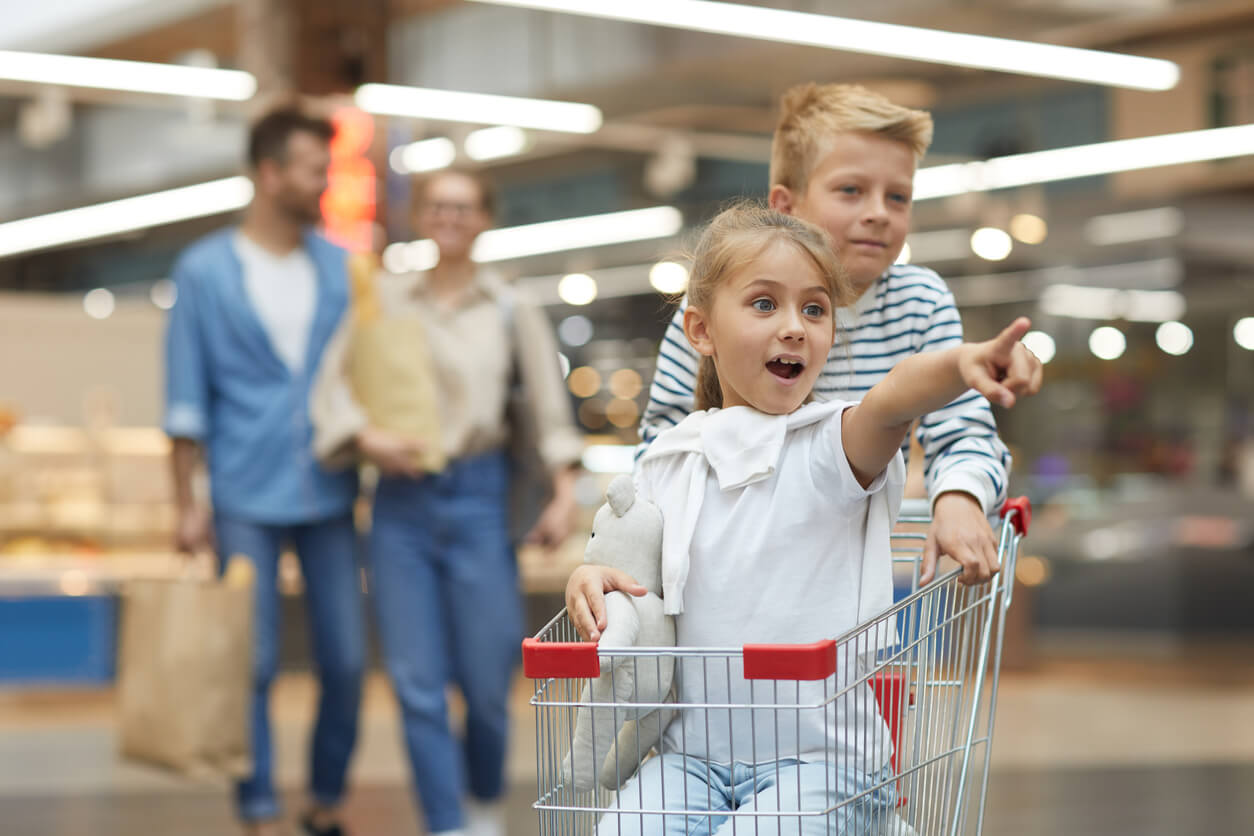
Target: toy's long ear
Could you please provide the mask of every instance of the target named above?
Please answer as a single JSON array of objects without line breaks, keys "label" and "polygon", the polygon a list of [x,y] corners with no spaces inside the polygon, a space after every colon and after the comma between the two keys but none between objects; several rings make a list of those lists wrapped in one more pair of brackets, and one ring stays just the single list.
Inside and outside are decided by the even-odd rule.
[{"label": "toy's long ear", "polygon": [[631,475],[621,474],[612,480],[606,491],[607,501],[616,516],[622,517],[632,506],[635,500],[635,488]]}]

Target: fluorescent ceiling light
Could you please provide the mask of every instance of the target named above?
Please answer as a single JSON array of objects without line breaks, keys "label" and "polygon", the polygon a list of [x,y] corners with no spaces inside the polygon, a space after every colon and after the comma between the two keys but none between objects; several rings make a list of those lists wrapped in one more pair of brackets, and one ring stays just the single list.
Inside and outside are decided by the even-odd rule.
[{"label": "fluorescent ceiling light", "polygon": [[1087,221],[1084,228],[1085,237],[1094,245],[1111,245],[1174,237],[1182,231],[1184,223],[1184,213],[1175,206],[1096,216]]},{"label": "fluorescent ceiling light", "polygon": [[511,126],[498,126],[474,131],[466,136],[463,147],[468,157],[477,161],[483,161],[513,156],[523,152],[529,144],[529,138],[522,129]]},{"label": "fluorescent ceiling light", "polygon": [[254,75],[243,71],[145,62],[9,51],[0,51],[0,80],[40,84],[233,101],[245,101],[252,98],[258,88]]},{"label": "fluorescent ceiling light", "polygon": [[1045,288],[1040,297],[1041,310],[1050,315],[1072,318],[1102,320],[1122,319],[1145,322],[1166,322],[1181,319],[1187,305],[1182,294],[1172,290],[1123,290],[1112,288],[1056,284]]},{"label": "fluorescent ceiling light", "polygon": [[923,168],[916,173],[913,200],[918,201],[947,196],[1186,163],[1197,162],[1254,154],[1254,124],[1112,141],[995,158],[989,160]]},{"label": "fluorescent ceiling light", "polygon": [[682,213],[674,207],[662,206],[560,220],[486,231],[477,239],[471,255],[477,262],[493,262],[550,253],[667,237],[677,234],[683,226]]},{"label": "fluorescent ceiling light", "polygon": [[237,176],[195,185],[12,221],[0,224],[0,257],[72,243],[91,240],[195,218],[238,210],[248,204],[253,194],[253,184],[247,177]]},{"label": "fluorescent ceiling light", "polygon": [[972,254],[970,242],[972,231],[968,229],[950,229],[910,233],[907,240],[909,252],[908,262],[921,264],[966,259]]},{"label": "fluorescent ceiling light", "polygon": [[1179,82],[1179,67],[1170,61],[1114,53],[815,14],[703,0],[633,0],[629,2],[607,2],[603,0],[473,0],[480,2],[610,19],[929,62],[1147,90],[1169,90]]},{"label": "fluorescent ceiling light", "polygon": [[422,239],[410,242],[395,242],[385,248],[382,255],[383,266],[390,272],[397,274],[408,272],[424,272],[433,268],[439,261],[439,249],[432,239]]},{"label": "fluorescent ceiling light", "polygon": [[[651,208],[625,211],[488,230],[480,235],[472,250],[472,259],[481,263],[509,260],[550,253],[597,247],[672,236],[682,229],[683,222],[682,213],[674,207],[661,206]],[[392,243],[383,253],[385,267],[393,272],[430,270],[438,261],[438,248],[429,238],[416,241]]]},{"label": "fluorescent ceiling light", "polygon": [[389,156],[391,167],[399,174],[419,173],[438,170],[448,167],[454,162],[457,152],[456,147],[452,140],[444,137],[436,137],[414,142],[394,149]]},{"label": "fluorescent ceiling light", "polygon": [[550,131],[585,134],[595,132],[602,124],[602,112],[592,105],[566,102],[383,84],[365,84],[358,88],[354,98],[358,107],[373,114],[478,124],[504,125]]}]

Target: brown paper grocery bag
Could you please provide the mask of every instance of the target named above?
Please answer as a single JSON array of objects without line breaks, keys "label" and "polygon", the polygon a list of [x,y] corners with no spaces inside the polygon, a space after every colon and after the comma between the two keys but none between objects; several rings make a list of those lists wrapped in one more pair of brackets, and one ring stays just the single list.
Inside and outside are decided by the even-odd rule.
[{"label": "brown paper grocery bag", "polygon": [[444,469],[445,461],[438,413],[435,374],[422,321],[417,315],[396,315],[382,312],[375,283],[379,264],[368,254],[357,254],[348,262],[352,284],[352,331],[348,354],[348,377],[355,396],[374,426],[423,441],[423,451],[419,456],[418,466],[431,473]]},{"label": "brown paper grocery bag", "polygon": [[250,720],[252,688],[253,582],[232,570],[225,579],[134,579],[124,584],[119,632],[118,697],[120,754],[125,758],[195,776],[247,777],[251,772]]}]

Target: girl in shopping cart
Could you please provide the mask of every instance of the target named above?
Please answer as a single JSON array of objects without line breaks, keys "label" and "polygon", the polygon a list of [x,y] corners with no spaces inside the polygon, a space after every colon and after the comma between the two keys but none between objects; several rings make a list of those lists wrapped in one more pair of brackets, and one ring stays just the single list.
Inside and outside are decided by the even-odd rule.
[{"label": "girl in shopping cart", "polygon": [[[1020,317],[992,340],[912,356],[900,363],[858,403],[817,400],[811,395],[837,334],[835,311],[856,301],[824,232],[806,222],[747,203],[722,212],[706,229],[693,254],[684,333],[701,358],[696,385],[698,410],[656,439],[639,463],[637,491],[663,510],[663,596],[667,612],[675,614],[678,647],[722,648],[750,643],[806,643],[840,635],[892,604],[890,532],[902,496],[904,469],[900,449],[913,420],[974,388],[994,403],[1010,408],[1020,393],[1002,383],[1014,346],[1031,324]],[[781,722],[779,711],[689,711],[684,705],[753,706],[782,700],[738,675],[687,660],[676,668],[677,714],[666,729],[660,751],[620,790],[598,833],[698,834],[750,833],[857,834],[879,832],[896,800],[889,764],[892,745],[869,688],[817,711],[795,711]],[[596,640],[605,626],[604,592],[616,589],[639,595],[646,590],[622,572],[589,564],[576,569],[567,586],[568,611],[584,639]],[[801,682],[787,692],[790,702],[823,704],[833,682]],[[836,687],[852,677],[838,670]]]}]

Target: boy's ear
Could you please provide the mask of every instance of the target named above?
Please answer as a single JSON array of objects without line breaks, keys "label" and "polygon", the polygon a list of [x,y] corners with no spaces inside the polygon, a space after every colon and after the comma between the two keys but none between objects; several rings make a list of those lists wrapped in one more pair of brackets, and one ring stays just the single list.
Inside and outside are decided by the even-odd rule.
[{"label": "boy's ear", "polygon": [[795,203],[793,194],[789,188],[780,184],[776,184],[771,186],[768,196],[768,204],[771,209],[786,215],[792,215]]},{"label": "boy's ear", "polygon": [[702,311],[690,305],[685,310],[683,320],[684,333],[689,342],[698,353],[704,356],[712,356],[714,352],[712,340],[710,336],[707,319]]}]

